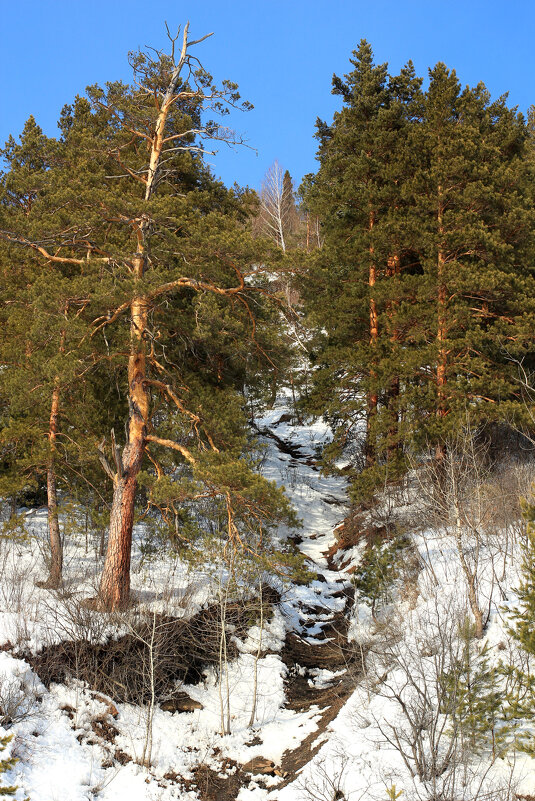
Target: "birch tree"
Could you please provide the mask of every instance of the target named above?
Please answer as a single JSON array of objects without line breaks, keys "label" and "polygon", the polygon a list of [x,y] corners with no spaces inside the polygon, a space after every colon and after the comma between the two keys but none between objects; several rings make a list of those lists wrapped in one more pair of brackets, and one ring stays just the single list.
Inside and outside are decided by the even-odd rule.
[{"label": "birch tree", "polygon": [[291,177],[288,170],[284,170],[276,159],[266,172],[262,184],[260,195],[260,226],[264,233],[275,241],[275,242],[285,253],[289,243],[289,238],[295,229],[297,222],[297,214]]}]

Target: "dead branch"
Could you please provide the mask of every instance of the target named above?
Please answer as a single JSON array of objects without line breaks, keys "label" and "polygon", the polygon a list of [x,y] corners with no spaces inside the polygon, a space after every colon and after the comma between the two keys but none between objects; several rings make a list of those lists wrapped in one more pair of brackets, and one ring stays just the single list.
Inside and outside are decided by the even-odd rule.
[{"label": "dead branch", "polygon": [[144,438],[149,442],[154,442],[154,443],[180,452],[185,459],[195,466],[198,462],[196,460],[188,449],[176,442],[171,440],[161,438],[154,435],[149,434]]}]

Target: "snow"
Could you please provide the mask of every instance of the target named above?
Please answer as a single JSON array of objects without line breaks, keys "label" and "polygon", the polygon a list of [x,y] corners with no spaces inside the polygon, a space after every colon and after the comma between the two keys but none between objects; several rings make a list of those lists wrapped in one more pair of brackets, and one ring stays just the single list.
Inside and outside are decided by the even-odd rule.
[{"label": "snow", "polygon": [[[325,641],[324,630],[335,614],[344,613],[346,599],[339,591],[352,585],[350,571],[361,559],[362,544],[343,552],[344,569],[333,569],[325,555],[347,510],[344,477],[322,475],[315,463],[318,448],[329,440],[330,432],[323,421],[296,423],[292,416],[289,390],[256,423],[267,450],[262,469],[266,476],[283,486],[303,523],[299,546],[316,578],[308,584],[284,587],[279,609],[262,626],[252,625],[244,639],[234,637],[239,653],[218,676],[211,668],[198,684],[179,688],[203,706],[190,713],[170,713],[154,707],[150,768],[141,765],[148,728],[148,707],[116,703],[118,715],[112,719],[106,702],[77,680],[45,688],[26,661],[16,655],[69,639],[89,639],[102,642],[127,630],[122,622],[87,610],[80,614],[78,599],[94,595],[101,564],[92,541],[86,543],[82,524],[67,538],[65,556],[66,589],[54,594],[33,585],[43,574],[41,552],[47,534],[44,511],[27,513],[28,541],[15,544],[0,540],[0,646],[0,708],[10,701],[11,716],[0,729],[0,736],[15,735],[2,756],[13,754],[20,760],[1,780],[19,786],[16,798],[37,801],[159,801],[199,799],[196,790],[179,789],[172,774],[192,779],[197,765],[206,765],[219,773],[234,770],[225,759],[241,764],[260,756],[279,765],[284,753],[299,746],[308,736],[317,733],[322,710],[315,706],[300,712],[286,707],[285,680],[288,671],[282,651],[287,631],[295,632],[312,647]],[[254,777],[239,792],[238,801],[297,801],[332,797],[339,788],[347,800],[384,799],[390,786],[403,791],[402,799],[426,799],[428,790],[408,770],[400,754],[387,739],[393,725],[401,731],[406,724],[395,695],[409,692],[408,675],[433,689],[438,660],[431,644],[453,630],[468,608],[463,574],[454,539],[442,530],[410,532],[419,567],[412,594],[401,593],[382,611],[379,624],[372,619],[369,607],[356,597],[347,637],[367,654],[364,675],[355,677],[355,691],[315,743],[321,746],[296,779],[281,789],[281,776]],[[146,532],[138,527],[134,545],[132,587],[142,609],[174,615],[192,615],[209,600],[213,589],[209,570],[202,574],[171,554],[148,555],[144,543]],[[518,552],[513,553],[500,583],[493,568],[500,556],[498,543],[489,541],[482,550],[478,584],[483,607],[490,611],[485,637],[492,660],[515,653],[507,628],[507,610],[515,606],[514,586],[518,585]],[[492,761],[487,757],[467,761],[464,785],[456,793],[467,801],[513,781],[518,792],[535,793],[535,764],[526,755]],[[301,669],[309,687],[317,691],[333,686],[346,672],[319,668]],[[111,742],[94,731],[97,720],[104,720],[117,731]],[[231,734],[221,734],[221,713],[230,717]],[[255,682],[259,685],[255,719],[250,727]],[[290,445],[292,453],[281,452],[271,434]],[[281,540],[296,533],[280,530]]]}]

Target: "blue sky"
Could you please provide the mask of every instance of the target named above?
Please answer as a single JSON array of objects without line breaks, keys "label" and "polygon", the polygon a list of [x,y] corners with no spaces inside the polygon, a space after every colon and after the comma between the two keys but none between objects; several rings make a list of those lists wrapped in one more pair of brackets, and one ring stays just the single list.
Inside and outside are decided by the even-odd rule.
[{"label": "blue sky", "polygon": [[223,1],[115,0],[1,0],[0,13],[3,71],[0,83],[0,143],[11,133],[18,136],[26,118],[32,113],[48,135],[56,135],[56,123],[61,107],[91,83],[130,78],[127,51],[150,45],[159,48],[166,46],[164,19],[173,27],[188,19],[194,39],[212,30],[215,36],[195,48],[205,67],[218,79],[228,78],[239,83],[242,95],[256,106],[252,112],[232,115],[231,125],[246,137],[256,152],[240,147],[235,152],[224,147],[212,161],[216,173],[229,185],[235,181],[258,189],[265,171],[275,159],[291,171],[297,185],[303,174],[315,170],[314,122],[317,116],[329,120],[340,102],[330,94],[332,72],[342,75],[349,69],[348,59],[362,37],[371,42],[377,62],[387,61],[395,72],[411,57],[420,75],[439,60],[456,69],[462,84],[484,81],[494,97],[509,90],[510,102],[524,112],[535,99],[534,67],[535,63],[535,3],[531,0],[361,0],[243,0]]}]

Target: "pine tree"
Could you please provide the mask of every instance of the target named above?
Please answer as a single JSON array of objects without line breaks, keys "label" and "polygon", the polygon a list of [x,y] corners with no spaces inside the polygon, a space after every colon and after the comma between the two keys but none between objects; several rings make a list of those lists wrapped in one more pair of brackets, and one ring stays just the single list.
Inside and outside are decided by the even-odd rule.
[{"label": "pine tree", "polygon": [[[10,758],[0,758],[0,775],[13,768],[18,761],[18,759],[12,757]],[[15,795],[18,788],[15,786],[0,786],[0,796],[5,797],[11,797]],[[9,736],[0,737],[0,751],[3,751],[13,738],[13,734]]]},{"label": "pine tree", "polygon": [[436,444],[438,456],[443,455],[447,431],[455,427],[469,405],[480,421],[496,419],[519,397],[512,379],[512,364],[505,359],[504,352],[523,351],[518,318],[527,310],[522,298],[531,278],[523,266],[532,225],[527,203],[524,155],[525,130],[522,119],[506,107],[504,97],[493,103],[483,84],[462,90],[455,73],[439,63],[430,73],[430,84],[425,96],[422,124],[414,127],[412,145],[422,153],[420,172],[416,172],[411,187],[421,223],[418,250],[424,275],[418,300],[433,333],[421,347],[421,365],[433,365],[433,380],[426,393],[434,408],[419,409],[423,423],[419,431]]},{"label": "pine tree", "polygon": [[[508,630],[520,648],[527,654],[530,661],[535,657],[535,505],[530,502],[524,502],[524,516],[527,522],[527,529],[521,571],[522,579],[516,591],[519,603],[513,610],[507,610],[512,622]],[[512,666],[505,666],[502,671],[511,678],[514,691],[509,698],[510,716],[517,718],[522,718],[533,722],[535,718],[535,679],[528,665],[526,670]],[[518,738],[518,746],[531,755],[535,755],[535,737],[532,733]]]},{"label": "pine tree", "polygon": [[[0,359],[4,367],[2,385],[4,395],[1,440],[9,460],[5,463],[0,482],[4,493],[16,496],[30,487],[46,486],[50,543],[50,571],[45,586],[57,589],[62,579],[63,546],[59,523],[58,492],[83,478],[97,462],[93,447],[84,442],[89,421],[95,430],[108,417],[103,406],[97,407],[96,397],[88,378],[88,346],[81,347],[88,328],[83,313],[89,302],[82,268],[91,254],[88,246],[85,259],[43,260],[41,251],[46,252],[48,231],[54,226],[56,185],[62,186],[61,164],[65,156],[63,143],[44,137],[34,120],[30,117],[18,144],[11,138],[2,154],[8,166],[1,183],[2,197],[1,213],[4,243],[1,266],[3,278],[0,294],[0,310],[5,334],[0,345]],[[40,244],[33,248],[29,243],[36,241]]]},{"label": "pine tree", "polygon": [[353,582],[360,599],[370,606],[372,616],[375,621],[378,606],[382,603],[386,603],[391,599],[394,585],[400,574],[400,567],[401,553],[407,545],[407,539],[401,536],[397,536],[391,541],[375,541],[368,545],[354,574]]},{"label": "pine tree", "polygon": [[[492,102],[483,84],[462,91],[455,74],[440,63],[430,73],[430,86],[425,94],[410,62],[398,76],[388,76],[386,65],[374,66],[370,45],[363,41],[351,62],[355,68],[344,80],[333,78],[333,91],[343,97],[344,107],[329,124],[317,122],[319,171],[306,179],[306,204],[321,217],[325,244],[312,258],[302,288],[311,327],[317,331],[313,353],[315,369],[311,411],[326,414],[334,432],[333,444],[325,451],[326,465],[335,463],[342,452],[352,463],[353,498],[360,501],[406,469],[406,455],[434,446],[442,458],[448,433],[458,427],[468,412],[479,426],[522,414],[514,360],[530,358],[529,330],[533,319],[532,227],[531,180],[525,149],[526,130],[522,118],[501,99]],[[359,453],[364,428],[364,454]]]},{"label": "pine tree", "polygon": [[472,623],[466,621],[460,630],[462,645],[462,656],[457,659],[443,678],[444,703],[455,722],[455,730],[460,732],[465,746],[474,754],[480,754],[487,749],[491,749],[493,760],[504,755],[507,745],[509,731],[503,720],[504,692],[500,685],[500,674],[498,668],[490,665],[487,642],[481,647],[475,645],[474,641],[475,631]]},{"label": "pine tree", "polygon": [[121,444],[119,421],[104,440],[98,428],[87,430],[99,444],[99,459],[113,487],[108,545],[97,603],[109,609],[123,608],[129,599],[131,545],[138,484],[141,480],[151,508],[178,519],[191,502],[211,503],[226,522],[228,547],[260,552],[266,531],[280,520],[293,518],[287,502],[274,486],[257,475],[250,460],[241,458],[247,447],[243,389],[272,364],[277,338],[268,322],[276,319],[267,302],[269,294],[257,265],[277,260],[265,242],[254,243],[244,228],[251,204],[250,194],[225,189],[201,162],[209,140],[228,138],[224,128],[203,116],[240,104],[236,86],[225,81],[220,89],[191,54],[186,25],[179,54],[172,40],[172,54],[131,53],[135,84],[108,83],[104,89],[96,85],[61,114],[62,147],[46,209],[54,221],[46,248],[32,239],[32,230],[17,235],[16,243],[40,254],[48,265],[68,264],[82,273],[90,301],[80,318],[88,327],[80,342],[90,343],[87,361],[98,366],[108,360],[119,384],[122,406],[127,407],[126,436]]},{"label": "pine tree", "polygon": [[[364,466],[367,472],[356,480],[355,493],[363,491],[363,477],[369,473],[372,485],[381,481],[384,461],[389,461],[388,468],[393,475],[401,438],[400,385],[407,344],[412,339],[411,328],[420,325],[419,314],[412,309],[415,276],[419,266],[413,252],[413,229],[402,180],[414,172],[413,155],[407,147],[407,128],[414,116],[421,83],[410,64],[394,80],[388,77],[386,65],[375,66],[370,45],[363,41],[351,60],[354,70],[343,80],[333,77],[333,93],[342,95],[345,107],[334,116],[332,125],[317,122],[320,170],[307,179],[306,204],[321,220],[325,241],[321,250],[314,255],[302,289],[313,326],[326,332],[317,338],[315,392],[316,407],[325,409],[336,434],[327,457],[336,458],[342,448],[348,453],[357,448],[363,422],[366,430],[363,465],[353,453],[355,474]],[[406,368],[412,376],[413,366],[409,361]]]}]

